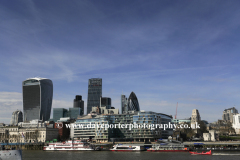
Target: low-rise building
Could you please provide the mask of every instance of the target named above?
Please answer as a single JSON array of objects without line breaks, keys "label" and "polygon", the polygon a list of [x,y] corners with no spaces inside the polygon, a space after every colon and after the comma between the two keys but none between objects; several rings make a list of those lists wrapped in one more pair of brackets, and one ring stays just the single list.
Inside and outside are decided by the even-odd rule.
[{"label": "low-rise building", "polygon": [[203,137],[204,141],[216,141],[217,134],[216,134],[215,130],[209,130],[209,133],[203,133]]},{"label": "low-rise building", "polygon": [[18,123],[18,126],[21,128],[31,128],[35,127],[36,128],[40,127],[40,128],[48,126],[47,125],[47,124],[42,122],[42,120],[34,119],[36,120],[33,120],[29,122],[22,122]]},{"label": "low-rise building", "polygon": [[45,123],[40,123],[40,121],[38,120],[33,120],[28,123],[21,123],[17,126],[8,126],[0,127],[0,142],[5,143],[25,143],[40,142],[44,142],[49,141],[55,139],[57,139],[58,135],[58,129],[50,128],[49,129]]}]

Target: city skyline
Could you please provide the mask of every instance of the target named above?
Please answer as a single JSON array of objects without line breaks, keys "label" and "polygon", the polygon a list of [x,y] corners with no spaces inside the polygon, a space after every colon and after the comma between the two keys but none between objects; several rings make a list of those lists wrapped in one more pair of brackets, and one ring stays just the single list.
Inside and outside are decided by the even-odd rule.
[{"label": "city skyline", "polygon": [[68,2],[59,0],[25,1],[0,1],[1,22],[0,41],[1,52],[0,57],[1,80],[0,85],[0,122],[10,123],[12,112],[18,109],[23,111],[21,82],[29,77],[45,77],[52,80],[54,87],[52,108],[68,108],[73,106],[73,100],[76,95],[81,95],[85,106],[84,110],[87,111],[88,78],[103,78],[102,96],[111,98],[112,106],[121,110],[121,95],[129,95],[132,91],[136,93],[141,110],[158,112],[174,116],[176,112],[176,105],[178,101],[178,109],[177,118],[190,118],[193,109],[198,109],[201,119],[212,122],[222,118],[224,109],[234,107],[240,110],[240,92],[238,88],[240,80],[239,74],[239,43],[240,39],[239,32],[239,1],[209,1],[205,0],[201,1],[171,1],[165,0],[159,1],[155,0],[149,1],[74,1]]}]

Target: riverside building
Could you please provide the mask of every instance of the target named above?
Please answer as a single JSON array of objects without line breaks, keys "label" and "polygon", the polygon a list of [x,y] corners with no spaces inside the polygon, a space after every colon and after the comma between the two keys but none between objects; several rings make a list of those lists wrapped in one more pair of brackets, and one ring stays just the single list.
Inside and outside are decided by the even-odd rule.
[{"label": "riverside building", "polygon": [[33,120],[27,123],[25,122],[21,122],[17,125],[19,126],[12,126],[0,127],[0,142],[3,143],[23,143],[42,142],[51,141],[58,138],[58,129],[53,128],[49,128],[46,123],[39,120]]},{"label": "riverside building", "polygon": [[[172,117],[168,115],[159,113],[142,111],[136,112],[138,111],[129,111],[128,113],[122,114],[109,114],[107,115],[89,114],[80,118],[75,121],[77,122],[70,124],[76,127],[71,127],[70,132],[71,138],[87,139],[91,139],[97,142],[120,141],[128,141],[143,142],[147,142],[154,141],[160,138],[166,138],[173,134],[173,129],[169,129],[165,130],[158,128],[152,129],[147,127],[143,128],[138,127],[136,128],[132,127],[131,129],[125,124],[140,125],[153,125],[160,124],[171,123]],[[97,125],[102,126],[108,125],[110,127],[97,127]],[[119,124],[124,125],[124,127],[119,127]],[[91,125],[93,127],[88,127]]]}]

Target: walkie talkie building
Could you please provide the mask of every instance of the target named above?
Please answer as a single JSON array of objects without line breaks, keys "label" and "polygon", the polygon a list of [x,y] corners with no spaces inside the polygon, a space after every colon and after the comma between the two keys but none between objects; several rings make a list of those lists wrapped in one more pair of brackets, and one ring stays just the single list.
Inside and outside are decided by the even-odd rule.
[{"label": "walkie talkie building", "polygon": [[40,78],[31,78],[22,82],[22,87],[23,103],[24,121],[30,121],[35,119],[42,120],[44,121],[49,120],[51,112],[52,105],[53,91],[53,84],[51,80],[50,79]]},{"label": "walkie talkie building", "polygon": [[89,79],[88,86],[88,91],[87,108],[87,114],[91,112],[92,111],[92,107],[98,107],[96,106],[100,107],[100,98],[102,95],[102,79],[100,78],[91,78],[93,79]]}]

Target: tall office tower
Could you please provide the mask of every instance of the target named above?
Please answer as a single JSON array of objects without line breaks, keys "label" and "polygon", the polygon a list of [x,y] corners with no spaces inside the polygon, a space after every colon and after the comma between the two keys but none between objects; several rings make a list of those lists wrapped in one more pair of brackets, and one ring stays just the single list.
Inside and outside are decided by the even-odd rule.
[{"label": "tall office tower", "polygon": [[131,93],[128,99],[128,111],[140,111],[140,107],[138,101],[138,100],[134,92],[131,92]]},{"label": "tall office tower", "polygon": [[100,98],[102,95],[102,79],[100,78],[91,78],[93,79],[89,79],[88,86],[88,92],[87,109],[87,114],[91,112],[92,111],[92,107],[100,106]]},{"label": "tall office tower", "polygon": [[128,104],[127,103],[128,101],[125,95],[121,95],[121,107],[122,115],[123,113],[128,111]]},{"label": "tall office tower", "polygon": [[82,96],[80,95],[76,95],[76,99],[75,97],[73,104],[74,102],[73,107],[74,108],[81,108],[81,110],[80,115],[84,115],[84,101],[82,100]]},{"label": "tall office tower", "polygon": [[100,97],[100,105],[101,103],[100,107],[106,106],[106,109],[111,109],[111,98],[107,97]]},{"label": "tall office tower", "polygon": [[10,124],[13,125],[18,125],[19,122],[23,122],[23,115],[21,111],[18,110],[12,113],[12,118]]},{"label": "tall office tower", "polygon": [[53,84],[51,80],[50,79],[40,78],[31,78],[22,82],[23,103],[24,122],[25,121],[30,121],[35,119],[42,120],[44,121],[49,120],[51,112],[52,105],[53,89]]}]

